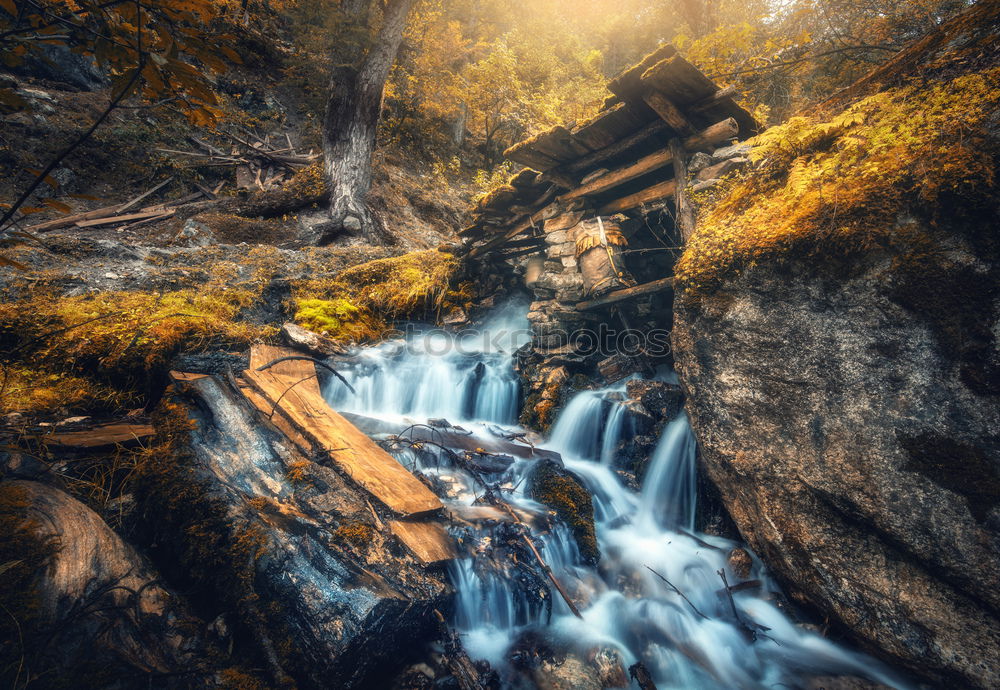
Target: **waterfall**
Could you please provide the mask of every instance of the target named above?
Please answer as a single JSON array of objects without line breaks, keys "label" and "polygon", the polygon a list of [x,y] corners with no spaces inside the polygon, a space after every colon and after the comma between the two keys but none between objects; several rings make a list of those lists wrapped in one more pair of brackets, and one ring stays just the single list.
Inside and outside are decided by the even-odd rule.
[{"label": "waterfall", "polygon": [[[533,460],[518,460],[507,469],[484,477],[489,484],[503,487],[503,497],[519,514],[531,516],[532,536],[553,573],[578,603],[583,619],[577,619],[553,590],[540,597],[531,588],[549,587],[544,577],[530,577],[521,560],[496,556],[493,546],[514,541],[503,519],[456,531],[468,554],[450,563],[447,570],[457,593],[453,623],[471,657],[488,661],[510,687],[525,687],[509,663],[509,651],[521,634],[536,630],[584,658],[596,649],[614,649],[626,667],[641,660],[661,688],[747,688],[794,687],[810,675],[851,674],[896,687],[905,687],[898,678],[872,660],[791,623],[769,593],[777,590],[756,558],[747,580],[755,583],[731,595],[739,617],[735,619],[718,571],[725,571],[731,583],[739,580],[726,559],[737,543],[695,531],[696,483],[696,442],[683,412],[663,428],[638,493],[624,485],[617,471],[616,447],[629,432],[622,383],[602,389],[579,392],[566,404],[543,447],[560,452],[566,469],[575,474],[592,495],[601,561],[597,568],[583,564],[570,531],[562,523],[550,524],[548,510],[525,494]],[[331,404],[345,410],[385,417],[407,416],[416,422],[443,416],[474,430],[486,423],[514,425],[520,392],[510,359],[524,325],[523,309],[504,311],[489,323],[474,345],[442,347],[442,333],[415,333],[403,342],[386,343],[360,352],[347,377],[358,391],[354,397],[341,385],[326,390]],[[484,491],[477,478],[449,464],[444,456],[403,450],[396,457],[447,487],[446,503],[470,507]],[[676,380],[672,371],[658,374],[664,380]]]},{"label": "waterfall", "polygon": [[636,518],[643,523],[650,521],[667,526],[682,526],[689,530],[694,530],[696,494],[696,470],[695,465],[696,443],[684,412],[670,423],[663,432],[652,455],[642,487],[639,510]]}]

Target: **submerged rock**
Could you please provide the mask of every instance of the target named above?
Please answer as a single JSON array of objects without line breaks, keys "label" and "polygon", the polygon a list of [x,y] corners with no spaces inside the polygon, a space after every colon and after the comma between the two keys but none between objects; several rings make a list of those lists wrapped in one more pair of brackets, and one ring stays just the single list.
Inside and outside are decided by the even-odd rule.
[{"label": "submerged rock", "polygon": [[600,560],[600,554],[595,531],[593,502],[589,493],[581,482],[570,472],[551,460],[545,460],[539,462],[532,472],[530,480],[529,493],[535,499],[553,509],[561,520],[569,527],[573,534],[582,558],[586,563],[595,564]]}]

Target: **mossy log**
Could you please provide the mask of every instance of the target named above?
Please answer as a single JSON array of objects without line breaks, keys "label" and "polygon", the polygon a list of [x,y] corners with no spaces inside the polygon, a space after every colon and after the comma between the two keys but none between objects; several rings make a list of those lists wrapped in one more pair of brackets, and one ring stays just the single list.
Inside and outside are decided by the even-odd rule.
[{"label": "mossy log", "polygon": [[[146,560],[120,538],[95,512],[60,490],[41,483],[19,480],[0,483],[0,517],[4,527],[2,558],[9,567],[0,586],[0,599],[6,614],[18,622],[16,639],[4,640],[0,678],[13,681],[6,686],[85,687],[137,687],[156,682],[158,687],[206,686],[213,672],[207,662],[209,649],[199,632],[204,626],[188,613],[186,603],[164,586]],[[26,580],[18,580],[17,567],[26,563],[35,567]],[[12,662],[18,669],[18,679],[8,677]]]}]

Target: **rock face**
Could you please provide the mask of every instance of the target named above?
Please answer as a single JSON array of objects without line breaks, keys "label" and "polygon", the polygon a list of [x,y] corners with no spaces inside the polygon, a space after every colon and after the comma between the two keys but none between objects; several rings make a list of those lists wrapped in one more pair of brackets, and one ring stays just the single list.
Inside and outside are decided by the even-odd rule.
[{"label": "rock face", "polygon": [[869,650],[934,682],[981,688],[1000,687],[1000,383],[997,346],[1000,269],[996,240],[987,236],[994,225],[932,229],[948,258],[912,271],[902,270],[888,250],[868,251],[863,262],[847,268],[805,257],[752,267],[710,295],[679,294],[675,307],[674,348],[691,421],[700,443],[703,463],[744,537],[782,581],[792,597],[838,622]]}]

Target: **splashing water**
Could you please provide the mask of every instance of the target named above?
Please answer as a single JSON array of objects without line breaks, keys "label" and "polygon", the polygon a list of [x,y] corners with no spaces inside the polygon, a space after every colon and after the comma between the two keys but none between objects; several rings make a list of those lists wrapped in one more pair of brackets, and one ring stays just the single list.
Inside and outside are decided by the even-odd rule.
[{"label": "splashing water", "polygon": [[[585,565],[570,531],[560,522],[545,528],[547,509],[525,495],[525,479],[535,461],[521,459],[503,472],[487,476],[488,482],[507,487],[504,497],[518,513],[539,518],[528,521],[545,560],[582,611],[582,620],[575,617],[559,596],[533,597],[511,568],[473,550],[472,555],[451,562],[448,571],[456,590],[455,625],[471,657],[488,661],[505,677],[510,677],[509,655],[512,645],[525,631],[544,630],[547,637],[585,656],[597,649],[614,649],[626,667],[642,661],[660,688],[765,688],[796,685],[797,678],[846,673],[901,688],[901,681],[879,664],[791,623],[768,594],[776,590],[756,557],[745,587],[727,596],[719,571],[725,572],[730,585],[740,581],[726,559],[737,543],[695,532],[696,484],[696,442],[684,413],[667,424],[650,459],[640,493],[627,488],[615,470],[617,445],[629,432],[623,385],[578,393],[567,403],[544,446],[561,453],[565,467],[576,475],[591,493],[601,560],[597,567]],[[359,393],[351,397],[342,386],[327,392],[332,405],[341,409],[380,416],[445,417],[455,421],[512,424],[517,417],[520,391],[509,354],[523,341],[513,334],[526,332],[521,312],[506,310],[487,326],[507,338],[505,346],[438,352],[419,335],[404,343],[384,344],[362,352],[354,369],[346,374]],[[403,451],[396,457],[449,487],[446,502],[470,507],[482,490],[471,475],[438,459]],[[481,546],[500,536],[501,523],[462,534],[463,541]],[[661,372],[663,380],[677,380],[672,372]]]}]

